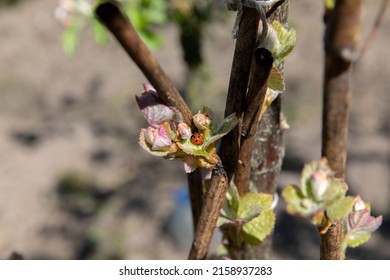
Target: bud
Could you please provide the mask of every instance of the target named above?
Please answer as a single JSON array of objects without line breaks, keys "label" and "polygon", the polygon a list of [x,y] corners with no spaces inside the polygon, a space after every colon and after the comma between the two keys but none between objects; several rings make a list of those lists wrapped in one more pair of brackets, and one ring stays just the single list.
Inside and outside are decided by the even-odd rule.
[{"label": "bud", "polygon": [[162,125],[157,128],[152,127],[148,127],[145,131],[145,129],[141,130],[143,131],[146,142],[152,146],[151,150],[161,150],[164,148],[169,147],[172,145],[172,141],[164,126],[163,127]]},{"label": "bud", "polygon": [[180,135],[182,139],[188,139],[191,135],[192,133],[190,127],[185,123],[179,123],[178,126],[178,130]]},{"label": "bud", "polygon": [[323,195],[329,187],[330,183],[329,179],[327,178],[327,174],[322,170],[318,170],[314,172],[313,172],[311,176],[311,191],[315,200],[317,201],[321,201]]},{"label": "bud", "polygon": [[366,208],[366,204],[365,203],[361,198],[362,197],[359,196],[355,197],[355,200],[353,206],[353,210],[354,212],[365,209]]},{"label": "bud", "polygon": [[198,129],[203,130],[209,129],[211,122],[210,118],[205,114],[199,112],[199,113],[193,116],[193,120],[195,125]]},{"label": "bud", "polygon": [[143,115],[149,124],[155,127],[162,123],[166,121],[172,120],[174,113],[172,109],[163,103],[163,102],[159,97],[156,91],[148,84],[144,84],[144,90],[140,96],[135,96],[138,106],[142,112]]},{"label": "bud", "polygon": [[146,92],[150,92],[148,91],[156,92],[155,88],[150,84],[148,83],[144,83],[142,85],[145,93]]}]

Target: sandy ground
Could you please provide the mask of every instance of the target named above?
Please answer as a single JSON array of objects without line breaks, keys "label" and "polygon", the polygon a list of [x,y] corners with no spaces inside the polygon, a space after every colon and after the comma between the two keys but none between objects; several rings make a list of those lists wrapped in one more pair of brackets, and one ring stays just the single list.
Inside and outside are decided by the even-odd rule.
[{"label": "sandy ground", "polygon": [[[148,155],[137,145],[138,131],[145,123],[135,105],[133,96],[139,93],[145,78],[114,41],[103,47],[97,47],[87,29],[82,38],[76,56],[66,57],[61,50],[60,36],[62,30],[52,17],[57,1],[41,0],[24,2],[13,7],[0,9],[0,259],[7,258],[13,250],[30,259],[160,259],[186,258],[186,246],[180,246],[165,232],[166,224],[175,206],[175,192],[186,184],[182,166],[179,162],[168,162]],[[348,147],[347,179],[351,192],[371,201],[373,213],[385,215],[383,225],[367,244],[351,252],[350,258],[365,259],[390,259],[390,140],[390,96],[390,67],[388,53],[390,20],[387,16],[375,42],[364,58],[355,66],[351,113],[350,139]],[[286,133],[286,156],[280,180],[280,188],[289,183],[298,183],[299,173],[304,163],[320,158],[322,59],[322,8],[317,1],[291,1],[290,22],[299,33],[296,48],[286,62],[285,71],[287,87],[282,106],[291,127]],[[200,98],[218,114],[222,115],[234,44],[230,37],[233,14],[226,21],[213,23],[207,30],[204,47],[211,76],[209,92],[198,93]],[[305,221],[285,214],[282,201],[278,209],[278,220],[274,240],[274,256],[279,259],[318,259],[318,238],[314,229]],[[178,46],[177,31],[173,25],[158,30],[164,35],[165,46],[155,54],[179,89],[185,86],[185,69]],[[376,1],[368,1],[364,13],[365,35],[373,19]]]}]

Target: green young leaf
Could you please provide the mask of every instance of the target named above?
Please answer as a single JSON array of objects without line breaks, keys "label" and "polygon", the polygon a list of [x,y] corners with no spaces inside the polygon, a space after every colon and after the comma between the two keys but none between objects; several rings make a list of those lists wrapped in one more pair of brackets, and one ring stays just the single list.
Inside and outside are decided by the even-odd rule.
[{"label": "green young leaf", "polygon": [[323,200],[321,204],[322,204],[327,207],[332,205],[334,203],[340,199],[344,197],[348,189],[348,188],[347,184],[340,179],[336,178],[332,179],[329,186],[325,192],[322,197]]},{"label": "green young leaf", "polygon": [[263,241],[266,237],[270,235],[274,226],[275,222],[275,214],[271,209],[261,211],[260,215],[255,218],[251,220],[243,226],[243,235],[244,239],[248,244],[252,245],[256,245]]},{"label": "green young leaf", "polygon": [[348,241],[348,246],[353,248],[357,247],[366,242],[370,239],[371,235],[371,233],[364,232],[366,233],[362,234],[356,234],[349,238]]},{"label": "green young leaf", "polygon": [[301,206],[301,201],[303,197],[303,196],[299,187],[295,185],[291,184],[284,188],[282,192],[282,196],[285,201],[287,205],[287,211],[291,214],[299,213],[303,210]]},{"label": "green young leaf", "polygon": [[238,209],[238,218],[244,220],[246,216],[247,217],[249,213],[253,212],[254,207],[256,210],[257,208],[264,209],[271,209],[271,208],[273,197],[272,195],[263,193],[248,193],[246,194],[240,198],[240,201]]},{"label": "green young leaf", "polygon": [[301,178],[301,189],[303,196],[308,198],[312,200],[321,207],[326,207],[330,205],[339,199],[344,196],[348,188],[344,181],[340,179],[334,177],[333,172],[330,168],[327,160],[324,158],[319,161],[315,161],[309,164],[305,165],[302,171]]},{"label": "green young leaf", "polygon": [[220,139],[232,130],[238,123],[237,117],[236,117],[234,112],[227,117],[226,117],[219,126],[216,131],[216,134],[212,136],[208,139],[207,140],[204,145],[206,147],[213,143],[214,143]]},{"label": "green young leaf", "polygon": [[283,75],[281,73],[275,65],[273,65],[273,66],[270,73],[268,85],[269,88],[275,91],[281,91],[281,92],[285,90],[285,86],[284,79]]},{"label": "green young leaf", "polygon": [[230,221],[235,221],[237,218],[238,209],[239,205],[240,198],[239,197],[238,191],[233,181],[234,180],[231,180],[222,209],[221,208],[221,213],[220,217],[228,219]]},{"label": "green young leaf", "polygon": [[235,220],[233,219],[231,219],[222,215],[222,212],[221,214],[218,218],[216,226],[219,227],[224,226],[222,225],[226,225],[233,224]]},{"label": "green young leaf", "polygon": [[231,114],[225,118],[219,126],[217,130],[217,134],[226,134],[229,132],[237,125],[238,121],[236,116],[235,113],[233,113]]},{"label": "green young leaf", "polygon": [[339,200],[331,206],[326,210],[327,217],[333,222],[344,218],[348,216],[348,215],[351,210],[354,203],[354,197],[350,196],[348,196]]},{"label": "green young leaf", "polygon": [[287,211],[291,214],[299,214],[303,216],[308,216],[313,213],[317,211],[318,211],[318,206],[309,199],[305,197],[303,193],[301,188],[295,185],[291,184],[292,185],[288,185],[282,192],[282,195],[287,205]]},{"label": "green young leaf", "polygon": [[240,200],[239,194],[236,186],[235,185],[233,180],[231,180],[226,196],[226,200],[229,204],[230,208],[236,213],[238,213],[239,204]]},{"label": "green young leaf", "polygon": [[198,156],[208,156],[209,154],[209,152],[207,150],[203,149],[203,146],[197,146],[193,144],[192,143],[190,139],[190,138],[187,139],[181,142],[176,142],[176,143],[180,149],[182,149],[184,153],[191,155]]},{"label": "green young leaf", "polygon": [[243,227],[243,232],[244,240],[250,244],[254,245],[260,243],[266,237],[270,234],[274,226],[275,220],[275,216],[271,208],[273,199],[272,195],[267,194],[263,193],[248,193],[241,197],[240,201],[237,218],[242,221],[247,221]]},{"label": "green young leaf", "polygon": [[368,209],[362,209],[360,210],[350,212],[348,216],[344,221],[345,226],[344,227],[344,231],[348,241],[351,240],[360,240],[362,236],[367,236],[365,235],[370,234],[378,229],[382,223],[383,218],[382,216],[376,217],[372,217]]},{"label": "green young leaf", "polygon": [[296,33],[294,29],[287,30],[279,21],[272,21],[272,26],[275,30],[277,34],[278,39],[280,43],[280,46],[274,54],[273,52],[273,56],[275,60],[275,64],[277,65],[281,63],[293,49],[295,45],[296,39]]},{"label": "green young leaf", "polygon": [[[259,205],[248,205],[247,209],[245,209],[245,211],[241,213],[239,213],[237,219],[240,221],[247,222],[259,216],[261,212],[261,209]],[[238,208],[241,209],[242,207]]]}]

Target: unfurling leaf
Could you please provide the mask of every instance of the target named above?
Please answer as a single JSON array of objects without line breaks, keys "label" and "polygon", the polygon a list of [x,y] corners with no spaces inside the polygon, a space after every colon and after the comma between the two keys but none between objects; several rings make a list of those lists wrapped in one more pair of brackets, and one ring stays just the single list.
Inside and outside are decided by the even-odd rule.
[{"label": "unfurling leaf", "polygon": [[271,233],[275,222],[275,216],[272,209],[273,195],[262,193],[246,193],[243,197],[239,197],[237,190],[233,183],[231,183],[218,221],[218,226],[227,226],[231,225],[235,226],[242,227],[242,235],[245,241],[249,244],[254,245],[258,244]]},{"label": "unfurling leaf", "polygon": [[217,129],[214,135],[209,138],[205,143],[205,147],[208,147],[209,145],[214,143],[220,139],[228,133],[236,126],[238,122],[237,118],[234,113],[224,119]]},{"label": "unfurling leaf", "polygon": [[280,43],[280,48],[274,53],[272,53],[275,60],[275,64],[278,65],[284,60],[293,49],[295,45],[296,41],[296,33],[294,29],[287,30],[279,21],[272,21],[272,26],[275,30],[277,34],[278,39]]},{"label": "unfurling leaf", "polygon": [[354,203],[355,198],[351,196],[348,196],[341,199],[327,209],[326,213],[328,218],[333,222],[340,220],[348,216],[349,212],[350,213]]},{"label": "unfurling leaf", "polygon": [[239,203],[240,199],[237,188],[234,183],[234,180],[231,180],[229,187],[226,194],[226,198],[223,205],[218,221],[217,226],[220,226],[226,224],[234,224],[237,219]]},{"label": "unfurling leaf", "polygon": [[[382,223],[382,216],[376,217],[371,216],[369,209],[366,208],[362,209],[353,211],[345,218],[343,223],[344,239],[341,247],[345,250],[347,246],[352,247],[356,247],[366,242],[370,239],[372,233],[377,230]],[[359,203],[359,201],[362,201],[359,196],[355,198],[355,203]]]},{"label": "unfurling leaf", "polygon": [[269,78],[268,87],[273,90],[283,92],[285,89],[284,77],[283,76],[276,66],[274,65],[271,70]]},{"label": "unfurling leaf", "polygon": [[240,202],[238,212],[238,219],[245,221],[243,228],[243,236],[245,241],[249,244],[254,245],[258,244],[262,241],[271,233],[274,226],[275,221],[275,217],[272,207],[273,196],[268,194],[260,193],[248,193],[240,199]]},{"label": "unfurling leaf", "polygon": [[[320,161],[305,165],[301,177],[301,186],[289,185],[283,190],[282,194],[287,204],[287,211],[292,214],[298,214],[304,216],[311,217],[313,222],[318,225],[321,221],[320,217],[323,217],[323,212],[330,207],[338,203],[344,196],[347,190],[347,185],[341,180],[337,178],[334,178],[332,170],[330,168],[326,159],[319,160]],[[333,215],[338,216],[343,215],[338,212],[338,207],[330,211]],[[344,207],[343,203],[340,204]]]},{"label": "unfurling leaf", "polygon": [[189,125],[182,122],[181,114],[177,112],[163,102],[154,88],[149,84],[144,84],[141,96],[136,96],[137,103],[141,111],[148,123],[150,127],[141,130],[139,144],[149,153],[156,156],[162,156],[167,159],[179,159],[184,161],[184,168],[187,173],[193,172],[197,167],[201,167],[212,170],[221,161],[216,151],[216,141],[228,133],[237,123],[237,118],[233,115],[228,116],[222,123],[218,130],[214,132],[214,123],[211,117],[211,110],[205,107],[192,117],[197,131],[192,131]]}]

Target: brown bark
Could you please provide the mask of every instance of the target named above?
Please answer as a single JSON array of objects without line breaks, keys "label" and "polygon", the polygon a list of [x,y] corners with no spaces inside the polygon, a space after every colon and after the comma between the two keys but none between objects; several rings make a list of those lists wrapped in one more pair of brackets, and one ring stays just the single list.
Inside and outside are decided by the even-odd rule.
[{"label": "brown bark", "polygon": [[[281,170],[284,153],[284,148],[283,131],[280,125],[281,103],[281,95],[269,106],[258,125],[255,141],[253,145],[252,157],[252,161],[250,180],[253,184],[258,192],[273,194],[276,192],[278,176]],[[272,234],[260,244],[256,246],[247,246],[243,248],[244,252],[243,259],[271,259]],[[284,24],[287,24],[289,5],[289,1],[285,0],[281,5],[277,4],[266,13],[269,21],[277,20]],[[283,63],[278,70],[283,71]]]},{"label": "brown bark", "polygon": [[[361,0],[337,0],[334,10],[326,11],[325,18],[326,29],[325,36],[325,65],[324,78],[323,101],[323,118],[322,141],[322,155],[328,159],[330,166],[338,178],[345,178],[346,154],[346,149],[348,134],[349,112],[349,103],[351,87],[352,63],[353,56],[360,38],[360,22]],[[329,228],[327,232],[321,236],[320,259],[328,260],[331,259],[341,259],[340,249],[340,245],[342,234],[341,222],[337,222]]]},{"label": "brown bark", "polygon": [[241,136],[241,145],[240,147],[238,164],[236,166],[234,181],[240,196],[243,196],[248,190],[251,167],[251,160],[253,145],[256,135],[259,117],[265,98],[268,86],[269,75],[272,68],[273,62],[272,54],[266,49],[262,48],[255,51],[251,74],[251,80],[249,86],[247,97],[245,101],[245,111],[243,121]]},{"label": "brown bark", "polygon": [[225,170],[219,166],[219,167],[213,170],[210,186],[207,191],[205,199],[196,229],[196,233],[188,259],[195,260],[200,260],[206,258],[209,246],[214,232],[216,228],[217,221],[225,198],[228,187],[228,180]]},{"label": "brown bark", "polygon": [[232,65],[225,110],[225,117],[234,112],[239,120],[239,124],[228,134],[221,140],[220,156],[230,181],[234,173],[238,160],[240,145],[239,141],[240,137],[245,100],[246,95],[253,52],[256,39],[258,25],[260,16],[255,9],[243,7],[243,14],[236,42]]}]

